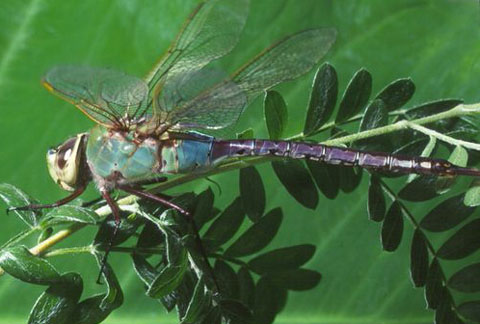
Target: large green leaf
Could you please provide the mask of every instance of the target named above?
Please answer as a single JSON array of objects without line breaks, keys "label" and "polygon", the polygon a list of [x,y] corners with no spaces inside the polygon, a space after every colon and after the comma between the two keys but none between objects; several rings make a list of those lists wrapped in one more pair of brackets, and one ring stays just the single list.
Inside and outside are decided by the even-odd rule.
[{"label": "large green leaf", "polygon": [[[0,180],[17,186],[45,203],[54,201],[66,195],[50,179],[44,164],[44,155],[48,148],[79,132],[86,132],[94,124],[70,105],[50,95],[38,84],[42,74],[54,65],[71,63],[113,67],[142,77],[155,63],[198,0],[144,1],[98,1],[26,0],[22,1],[1,1],[0,8],[0,105],[3,111],[0,120]],[[477,62],[480,44],[474,40],[478,38],[478,3],[472,0],[458,1],[439,0],[355,1],[302,0],[265,0],[251,2],[249,18],[240,42],[230,57],[220,61],[219,65],[228,71],[232,71],[273,41],[297,30],[319,26],[334,26],[338,31],[338,41],[326,59],[337,69],[340,94],[354,72],[365,66],[373,76],[372,94],[377,94],[389,81],[411,76],[417,86],[415,95],[406,106],[413,106],[443,98],[460,98],[470,103],[479,101],[480,66]],[[349,195],[340,193],[334,201],[320,196],[317,210],[300,207],[283,188],[277,191],[279,184],[271,170],[260,165],[259,169],[265,184],[268,210],[280,205],[284,212],[284,222],[274,242],[275,248],[295,244],[316,244],[317,252],[308,266],[322,272],[324,278],[316,288],[307,292],[291,294],[285,310],[278,317],[283,322],[353,322],[372,323],[402,321],[408,323],[432,323],[432,312],[424,309],[424,298],[421,289],[412,289],[407,277],[410,244],[401,244],[396,253],[386,254],[379,249],[378,227],[368,221],[366,208],[368,183],[364,180],[358,189]],[[157,303],[144,296],[129,262],[114,255],[115,270],[123,287],[126,298],[125,304],[111,315],[105,323],[130,322],[161,322],[176,322],[174,314],[166,316]],[[41,292],[24,283],[5,276],[1,278],[0,302],[12,305],[0,308],[1,323],[26,322],[32,305]],[[314,70],[308,76],[277,88],[289,105],[289,124],[286,130],[287,137],[300,132],[303,128]],[[96,290],[97,268],[82,255],[71,258],[66,256],[55,259],[58,271],[76,270],[92,275],[84,278],[86,289]],[[262,115],[262,103],[260,99],[245,111],[236,130],[253,127],[257,137],[266,137]],[[238,195],[238,177],[226,174],[213,178],[222,186],[222,194],[216,206],[222,209]],[[0,209],[2,220],[0,238],[2,243],[25,227],[14,217],[6,217]],[[427,201],[415,205],[415,216],[422,217],[440,203]],[[197,181],[177,190],[201,192],[209,183]],[[82,230],[65,243],[74,245],[87,236]],[[411,238],[409,223],[405,222],[405,238]],[[86,196],[86,200],[97,196],[92,189]],[[234,131],[221,136],[234,138]]]}]

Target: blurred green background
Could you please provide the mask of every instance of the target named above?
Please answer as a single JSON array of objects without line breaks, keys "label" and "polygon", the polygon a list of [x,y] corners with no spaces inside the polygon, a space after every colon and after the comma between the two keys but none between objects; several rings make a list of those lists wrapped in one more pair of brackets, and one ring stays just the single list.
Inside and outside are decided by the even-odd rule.
[{"label": "blurred green background", "polygon": [[[46,149],[92,127],[92,122],[73,107],[49,94],[39,83],[42,74],[54,65],[68,63],[112,67],[141,77],[149,70],[176,34],[185,18],[198,1],[194,0],[119,0],[115,1],[12,0],[0,2],[0,182],[15,184],[43,202],[50,202],[66,195],[49,179],[44,158]],[[338,71],[341,91],[356,70],[364,66],[373,74],[374,94],[393,79],[412,76],[418,90],[410,105],[442,98],[462,98],[469,103],[480,101],[480,8],[477,0],[252,0],[249,18],[239,46],[219,64],[227,71],[232,71],[273,41],[285,35],[308,27],[333,26],[339,31],[338,41],[326,58]],[[382,252],[379,237],[380,227],[367,219],[366,208],[367,176],[354,194],[340,194],[334,202],[321,197],[317,211],[308,210],[296,203],[279,184],[269,166],[260,166],[267,190],[267,209],[282,205],[285,215],[284,222],[277,237],[270,248],[310,242],[318,247],[315,257],[306,267],[322,272],[323,280],[313,291],[291,294],[287,306],[276,323],[431,323],[433,313],[425,309],[423,290],[411,288],[408,271],[409,243],[412,231],[408,223],[400,250],[395,253]],[[142,286],[125,255],[115,255],[110,258],[126,294],[125,305],[113,313],[106,323],[176,323],[175,314],[167,315],[159,303],[144,296]],[[30,309],[43,288],[25,284],[6,276],[0,278],[0,323],[26,322]],[[292,135],[301,131],[313,73],[277,88],[288,102],[290,117],[287,134]],[[87,295],[102,290],[95,282],[98,269],[90,256],[60,257],[52,261],[63,271],[80,271],[84,276]],[[266,135],[262,114],[262,100],[258,99],[242,117],[237,130],[253,127],[258,138]],[[238,171],[214,177],[224,189],[215,204],[222,208],[238,194]],[[0,243],[24,227],[21,221],[0,211]],[[84,244],[90,240],[94,232],[83,230],[61,246]],[[176,191],[205,189],[209,182],[197,181]],[[433,206],[429,204],[415,204],[412,209],[419,218]],[[96,197],[92,188],[86,197]]]}]

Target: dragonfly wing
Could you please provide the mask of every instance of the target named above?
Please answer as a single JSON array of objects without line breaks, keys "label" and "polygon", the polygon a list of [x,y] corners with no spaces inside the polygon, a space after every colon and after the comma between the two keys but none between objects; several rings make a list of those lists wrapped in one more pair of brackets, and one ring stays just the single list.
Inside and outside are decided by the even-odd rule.
[{"label": "dragonfly wing", "polygon": [[313,29],[305,30],[289,36],[280,41],[263,51],[252,60],[240,69],[233,75],[232,79],[246,94],[250,103],[257,95],[282,82],[292,80],[308,72],[328,51],[336,40],[336,30],[332,28],[325,28],[323,29]]},{"label": "dragonfly wing", "polygon": [[282,82],[294,79],[307,72],[326,54],[335,41],[336,33],[335,29],[312,29],[299,32],[283,39],[265,50],[235,73],[230,79],[208,89],[168,114],[167,120],[170,125],[177,124],[194,128],[216,129],[228,126],[236,122],[246,105],[262,92]]},{"label": "dragonfly wing", "polygon": [[118,71],[102,68],[96,68],[81,66],[60,66],[54,68],[47,72],[42,82],[47,89],[67,101],[75,105],[90,118],[96,122],[109,128],[127,128],[141,119],[145,112],[145,108],[148,89],[146,83],[142,80],[136,77],[128,75]]},{"label": "dragonfly wing", "polygon": [[182,128],[192,128],[215,129],[223,128],[231,124],[237,120],[247,103],[247,98],[244,92],[233,82],[228,80],[214,86],[207,91],[203,92],[193,99],[185,103],[182,107],[171,112],[168,117],[169,124],[180,126]]},{"label": "dragonfly wing", "polygon": [[[162,88],[167,87],[170,82],[176,83],[183,74],[190,74],[200,70],[210,62],[230,52],[237,43],[247,18],[249,0],[212,0],[201,3],[186,21],[179,34],[165,55],[146,78],[152,97],[162,95]],[[161,106],[156,108],[164,111],[169,111],[175,107]]]}]

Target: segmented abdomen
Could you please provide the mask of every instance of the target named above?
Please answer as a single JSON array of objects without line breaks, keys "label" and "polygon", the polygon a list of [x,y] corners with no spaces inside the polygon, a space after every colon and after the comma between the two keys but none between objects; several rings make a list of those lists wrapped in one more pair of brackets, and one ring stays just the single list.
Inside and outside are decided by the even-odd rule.
[{"label": "segmented abdomen", "polygon": [[313,160],[330,164],[353,166],[359,166],[364,168],[403,173],[434,174],[438,175],[457,174],[478,175],[478,171],[474,169],[462,168],[453,165],[445,160],[425,158],[423,157],[410,157],[383,153],[369,152],[347,148],[336,147],[319,144],[301,142],[281,141],[250,139],[252,140],[217,140],[213,143],[211,156],[214,164],[219,162],[228,157],[257,156],[274,156],[297,159],[304,159]]}]

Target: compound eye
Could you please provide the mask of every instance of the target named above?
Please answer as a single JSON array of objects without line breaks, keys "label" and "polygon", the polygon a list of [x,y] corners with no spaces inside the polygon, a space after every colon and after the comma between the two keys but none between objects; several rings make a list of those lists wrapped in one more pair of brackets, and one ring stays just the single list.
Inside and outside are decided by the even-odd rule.
[{"label": "compound eye", "polygon": [[57,154],[58,150],[55,148],[52,147],[48,149],[47,154],[51,156]]},{"label": "compound eye", "polygon": [[54,154],[57,154],[57,166],[61,169],[63,169],[70,158],[71,158],[76,141],[76,138],[72,138],[66,142],[57,150],[56,150]]}]

